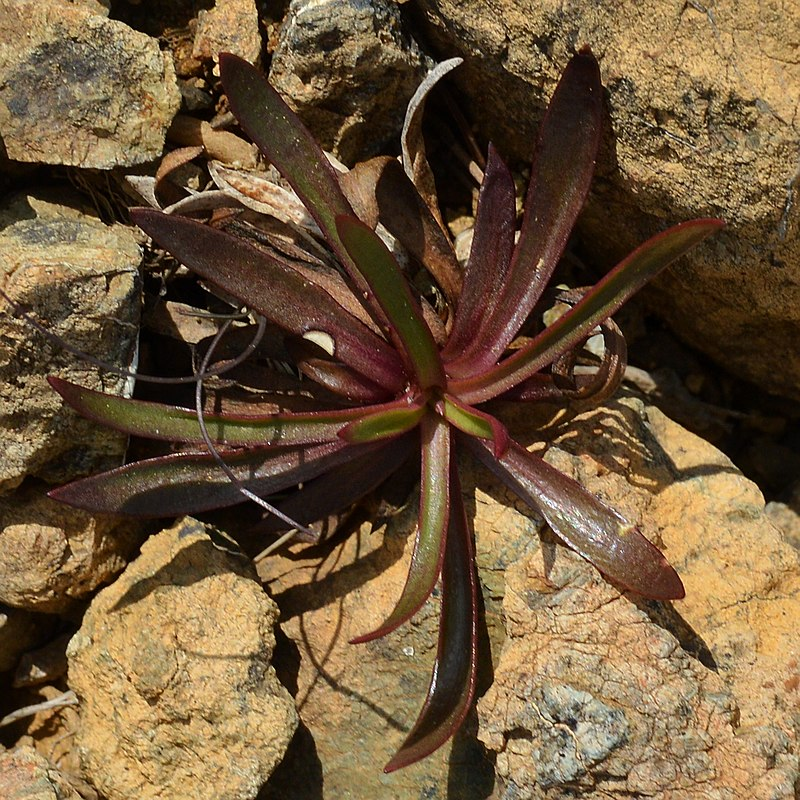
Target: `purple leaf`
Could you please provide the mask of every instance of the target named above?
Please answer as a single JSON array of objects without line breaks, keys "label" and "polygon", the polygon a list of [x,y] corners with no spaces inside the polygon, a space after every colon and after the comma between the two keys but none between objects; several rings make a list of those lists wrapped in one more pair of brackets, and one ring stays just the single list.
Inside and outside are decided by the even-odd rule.
[{"label": "purple leaf", "polygon": [[326,291],[264,251],[240,239],[190,219],[168,215],[148,209],[132,209],[131,219],[157,242],[189,268],[261,314],[267,319],[287,331],[303,337],[315,331],[330,337],[336,358],[394,392],[402,388],[402,368],[396,355],[387,343],[339,306]]},{"label": "purple leaf", "polygon": [[451,243],[398,161],[391,159],[384,164],[375,187],[375,194],[380,214],[380,220],[412,256],[429,271],[441,288],[451,305],[455,308],[462,293],[462,274]]},{"label": "purple leaf", "polygon": [[487,309],[494,307],[503,288],[514,245],[515,227],[515,188],[511,173],[490,143],[487,164],[479,196],[471,249],[464,276],[464,288],[456,312],[452,331],[442,355],[445,360],[458,358],[466,346],[474,343],[476,331],[480,328]]},{"label": "purple leaf", "polygon": [[477,583],[475,573],[472,539],[465,512],[456,465],[451,468],[450,482],[451,496],[450,520],[442,571],[442,599],[437,654],[426,701],[414,726],[401,747],[384,768],[384,772],[388,773],[421,760],[445,743],[461,726],[471,706],[475,691],[477,660]]},{"label": "purple leaf", "polygon": [[[325,519],[347,508],[375,489],[395,471],[403,465],[411,454],[413,447],[418,444],[414,435],[401,437],[386,443],[381,447],[366,454],[352,459],[334,471],[327,472],[308,482],[282,502],[275,503],[276,507],[290,518],[306,525]],[[287,529],[287,525],[278,517],[270,515],[252,529],[252,533],[274,533]]]},{"label": "purple leaf", "polygon": [[451,434],[449,426],[436,415],[428,414],[421,419],[422,459],[419,519],[416,539],[406,582],[398,603],[384,622],[373,631],[353,639],[351,643],[360,643],[372,640],[388,634],[406,621],[418,611],[431,594],[441,570],[447,533],[450,499],[449,487]]},{"label": "purple leaf", "polygon": [[[126,514],[144,517],[177,516],[234,505],[245,500],[208,453],[178,453],[140,461],[67,484],[48,493],[52,498],[92,512]],[[311,479],[366,452],[375,445],[350,445],[339,441],[316,446],[278,451],[261,448],[221,453],[236,476],[252,492],[263,497]]]},{"label": "purple leaf", "polygon": [[498,460],[493,457],[484,443],[474,439],[464,439],[474,455],[524,501],[539,511],[557,536],[610,579],[643,596],[658,600],[680,599],[686,595],[678,575],[660,551],[640,533],[639,529],[582,487],[578,482],[558,471],[542,459],[513,442],[504,456]]},{"label": "purple leaf", "polygon": [[593,174],[601,127],[602,89],[597,61],[586,47],[571,59],[562,76],[550,102],[541,128],[532,166],[520,236],[502,292],[486,310],[480,330],[461,358],[450,367],[450,375],[459,376],[496,363],[515,336],[545,289],[560,258],[587,195]]},{"label": "purple leaf", "polygon": [[476,404],[495,397],[528,378],[563,354],[580,344],[596,327],[615,312],[641,287],[673,261],[722,227],[724,222],[714,219],[698,219],[675,226],[651,238],[630,254],[584,295],[575,306],[536,336],[533,340],[492,369],[477,377],[451,382],[450,389],[468,404]]}]

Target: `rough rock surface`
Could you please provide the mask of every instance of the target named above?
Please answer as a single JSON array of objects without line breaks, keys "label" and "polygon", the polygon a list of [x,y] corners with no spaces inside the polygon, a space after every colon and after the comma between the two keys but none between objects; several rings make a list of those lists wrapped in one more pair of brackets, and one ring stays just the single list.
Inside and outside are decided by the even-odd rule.
[{"label": "rough rock surface", "polygon": [[120,572],[141,541],[142,522],[109,516],[95,516],[47,498],[42,487],[35,484],[0,498],[0,527],[3,545],[0,549],[0,601],[14,607],[50,613],[67,612],[75,605],[75,601],[85,597]]},{"label": "rough rock surface", "polygon": [[7,800],[82,800],[81,796],[69,782],[46,758],[39,754],[31,747],[26,746],[0,753],[0,796]]},{"label": "rough rock surface", "polygon": [[89,8],[53,0],[18,0],[0,4],[0,126],[0,135],[9,158],[21,161],[72,165],[104,169],[142,163],[161,156],[166,131],[181,101],[170,56],[161,53],[157,41]]},{"label": "rough rock surface", "polygon": [[197,27],[192,54],[194,58],[203,59],[217,58],[220,52],[232,52],[253,63],[260,60],[261,42],[256,5],[254,0],[217,0],[211,10],[199,10]]},{"label": "rough rock surface", "polygon": [[[139,314],[138,269],[141,256],[134,231],[122,225],[109,225],[69,204],[74,198],[61,191],[58,202],[43,195],[17,195],[0,209],[0,287],[56,334],[63,334],[71,344],[117,365],[128,366],[136,338]],[[96,426],[62,407],[62,401],[45,382],[49,373],[98,389],[121,392],[126,379],[107,375],[100,379],[96,370],[72,356],[66,356],[22,319],[13,319],[4,300],[0,328],[0,470],[0,490],[12,489],[28,474],[58,482],[93,469],[104,458],[108,467],[121,463],[126,437]]]},{"label": "rough rock surface", "polygon": [[324,786],[325,796],[465,798],[506,798],[623,798],[639,792],[663,800],[756,797],[792,798],[798,776],[796,703],[800,674],[800,645],[793,630],[800,611],[800,566],[797,553],[766,520],[762,495],[718,451],[635,399],[626,399],[578,418],[559,436],[546,457],[636,521],[663,549],[686,583],[687,599],[670,607],[623,596],[579,558],[543,534],[539,520],[485,474],[464,463],[466,503],[474,521],[485,612],[494,672],[478,680],[486,694],[479,704],[480,738],[496,758],[496,776],[469,726],[452,745],[419,764],[387,776],[379,771],[414,720],[426,690],[434,650],[438,600],[429,602],[411,624],[370,645],[349,646],[346,640],[371,628],[390,611],[404,580],[413,526],[413,502],[381,532],[364,529],[337,547],[313,548],[267,559],[258,566],[283,611],[282,628],[292,642],[282,645],[278,670],[294,677],[302,725],[285,766],[271,778],[265,797],[307,798]]},{"label": "rough rock surface", "polygon": [[[576,796],[595,798],[646,796],[665,800],[750,797],[793,798],[798,766],[796,711],[800,653],[795,627],[800,608],[800,559],[766,518],[762,495],[721,454],[656,411],[632,399],[587,414],[548,452],[547,460],[578,479],[632,519],[639,519],[683,577],[687,599],[671,604],[647,603],[619,593],[581,559],[548,539],[503,561],[505,640],[492,686],[479,704],[480,737],[497,755],[498,798],[557,798],[569,789]],[[479,553],[493,547],[480,537]],[[478,493],[478,518],[485,513]]]},{"label": "rough rock surface", "polygon": [[271,64],[270,81],[298,111],[323,146],[348,163],[377,154],[386,143],[398,138],[406,107],[425,72],[425,60],[416,44],[404,33],[398,4],[382,0],[348,0],[341,2],[310,0],[292,0]]},{"label": "rough rock surface", "polygon": [[406,508],[387,525],[372,531],[370,522],[338,545],[316,548],[293,547],[291,553],[271,555],[259,564],[259,573],[281,609],[281,628],[288,640],[279,641],[274,663],[282,682],[293,692],[302,721],[285,761],[270,780],[259,800],[305,800],[309,798],[347,798],[357,800],[389,797],[442,799],[447,797],[448,772],[454,797],[466,799],[487,796],[473,793],[477,787],[491,786],[491,767],[482,760],[480,746],[460,738],[419,763],[387,775],[381,770],[403,741],[420,710],[428,686],[436,645],[439,608],[438,592],[409,623],[381,640],[353,646],[349,640],[372,629],[390,613],[404,584],[413,543],[416,514],[413,496]]},{"label": "rough rock surface", "polygon": [[423,33],[437,43],[441,56],[464,55],[468,62],[453,75],[475,120],[503,151],[525,160],[530,157],[537,119],[571,53],[588,42],[599,57],[610,117],[593,194],[582,227],[593,258],[609,265],[661,226],[702,215],[726,218],[729,229],[663,276],[652,302],[682,337],[726,367],[777,392],[800,398],[800,257],[800,205],[798,198],[800,136],[795,105],[800,83],[800,5],[793,3],[764,4],[745,0],[718,0],[714,3],[653,0],[638,3],[538,2],[531,0],[420,0]]},{"label": "rough rock surface", "polygon": [[202,524],[188,518],[147,541],[140,556],[113,585],[96,596],[68,650],[70,686],[80,698],[81,726],[77,742],[86,776],[108,800],[211,797],[228,800],[254,797],[281,758],[297,724],[294,704],[270,667],[277,607],[263,592],[247,559],[212,542]]}]

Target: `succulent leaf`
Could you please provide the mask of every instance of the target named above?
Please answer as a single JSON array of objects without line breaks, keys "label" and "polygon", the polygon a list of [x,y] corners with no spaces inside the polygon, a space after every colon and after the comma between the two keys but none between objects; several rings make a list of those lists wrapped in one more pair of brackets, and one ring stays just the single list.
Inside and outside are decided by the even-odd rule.
[{"label": "succulent leaf", "polygon": [[418,611],[431,594],[441,571],[447,533],[450,503],[450,486],[451,434],[449,426],[437,415],[427,414],[421,418],[420,427],[422,454],[419,516],[416,539],[406,582],[399,600],[390,615],[373,631],[353,639],[351,643],[360,643],[384,636],[401,625]]},{"label": "succulent leaf", "polygon": [[[92,390],[51,376],[48,383],[77,411],[88,418],[129,434],[154,439],[198,444],[203,442],[196,410],[121,397]],[[364,414],[363,408],[301,413],[278,413],[260,416],[228,414],[222,415],[204,414],[204,422],[213,442],[232,446],[246,445],[278,447],[315,444],[336,441],[343,429]]]},{"label": "succulent leaf", "polygon": [[445,378],[437,347],[430,330],[424,321],[420,306],[411,294],[408,284],[394,258],[376,233],[359,220],[350,216],[341,216],[336,219],[340,236],[346,247],[364,275],[375,298],[390,323],[390,336],[402,353],[419,388],[423,390],[444,385]]},{"label": "succulent leaf", "polygon": [[520,236],[502,292],[489,297],[495,302],[485,310],[480,329],[472,347],[467,349],[462,359],[451,367],[453,375],[462,374],[464,361],[473,369],[490,366],[498,360],[516,334],[547,286],[586,198],[593,174],[601,127],[602,107],[602,90],[598,63],[587,48],[574,56],[567,66],[552,97],[542,125],[533,161]]},{"label": "succulent leaf", "polygon": [[396,353],[376,334],[336,303],[327,292],[269,254],[243,240],[190,219],[141,208],[131,210],[131,217],[142,229],[186,266],[261,314],[276,325],[301,337],[311,331],[321,331],[332,339],[336,358],[379,384],[396,392],[402,388],[402,369]]},{"label": "succulent leaf", "polygon": [[[220,508],[243,502],[243,496],[221,471],[209,453],[178,453],[135,462],[109,471],[78,480],[49,492],[49,496],[73,506],[97,513],[126,514],[151,518],[182,515]],[[293,448],[281,451],[268,448],[251,448],[234,451],[220,451],[238,479],[253,493],[263,497],[311,479],[346,462],[376,445],[350,445],[340,441],[304,448]]]},{"label": "succulent leaf", "polygon": [[532,341],[499,364],[474,378],[450,382],[450,389],[470,404],[483,402],[496,396],[525,380],[564,353],[580,344],[593,329],[617,310],[648,281],[675,260],[703,240],[720,229],[725,223],[715,219],[699,219],[677,225],[651,238],[622,261],[585,295],[575,306],[535,337]]},{"label": "succulent leaf", "polygon": [[451,502],[449,526],[442,570],[442,595],[437,653],[427,698],[416,722],[401,747],[383,769],[388,773],[421,760],[445,743],[461,726],[471,706],[475,691],[478,652],[477,633],[477,614],[478,604],[472,536],[466,517],[457,470],[453,465],[450,477]]},{"label": "succulent leaf", "polygon": [[476,457],[524,501],[540,512],[552,530],[571,548],[595,566],[610,579],[643,596],[658,600],[680,599],[686,595],[679,577],[663,555],[639,530],[585,489],[576,481],[555,469],[542,459],[513,442],[503,457],[497,460],[489,453],[485,444],[471,438],[467,444]]}]

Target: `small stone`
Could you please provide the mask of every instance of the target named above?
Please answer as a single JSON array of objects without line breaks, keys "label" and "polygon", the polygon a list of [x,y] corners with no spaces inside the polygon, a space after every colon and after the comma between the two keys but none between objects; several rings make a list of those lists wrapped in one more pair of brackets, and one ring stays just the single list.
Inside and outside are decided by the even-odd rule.
[{"label": "small stone", "polygon": [[66,613],[75,606],[76,601],[84,598],[121,571],[141,540],[142,522],[104,515],[95,516],[47,498],[40,486],[31,485],[0,498],[0,524],[3,546],[0,550],[0,601],[15,607],[50,613]]},{"label": "small stone", "polygon": [[292,0],[270,67],[270,81],[301,116],[323,147],[336,153],[343,162],[350,163],[378,154],[387,142],[398,140],[407,104],[426,71],[426,60],[416,44],[404,31],[399,8],[396,3],[383,0],[346,0],[342,2],[311,0]]},{"label": "small stone", "polygon": [[[139,314],[138,270],[141,255],[135,232],[122,224],[109,225],[67,203],[78,199],[61,191],[58,203],[43,193],[16,196],[0,209],[0,287],[48,330],[98,358],[124,368],[129,366],[137,338]],[[121,394],[128,379],[104,374],[101,379],[96,368],[58,350],[23,319],[13,317],[5,300],[0,321],[0,466],[0,491],[8,491],[30,474],[58,483],[101,466],[119,466],[125,453],[126,437],[83,419],[64,406],[59,396],[46,384],[49,373],[94,388]]]},{"label": "small stone", "polygon": [[140,556],[113,585],[97,594],[68,649],[69,683],[80,699],[81,728],[76,739],[86,776],[108,800],[214,797],[218,800],[252,799],[281,759],[298,723],[293,700],[276,678],[271,661],[278,610],[258,582],[248,559],[214,544],[202,524],[188,518],[146,541]]},{"label": "small stone", "polygon": [[23,654],[19,661],[14,675],[13,688],[36,686],[45,683],[51,683],[67,674],[66,648],[71,636],[70,634],[63,634],[41,647]]},{"label": "small stone", "polygon": [[81,796],[65,777],[61,775],[55,766],[29,746],[23,746],[0,753],[0,796],[6,800],[82,800]]},{"label": "small stone", "polygon": [[0,41],[0,129],[8,157],[15,160],[106,169],[143,163],[161,156],[166,132],[181,100],[169,54],[162,54],[157,41],[119,22],[100,15],[86,5],[69,5],[60,0],[18,0],[0,5],[0,27],[5,35]]},{"label": "small stone", "polygon": [[218,60],[219,52],[228,52],[233,53],[252,63],[260,61],[261,43],[256,5],[254,0],[216,0],[214,7],[209,10],[198,11],[197,27],[192,54],[194,58]]}]

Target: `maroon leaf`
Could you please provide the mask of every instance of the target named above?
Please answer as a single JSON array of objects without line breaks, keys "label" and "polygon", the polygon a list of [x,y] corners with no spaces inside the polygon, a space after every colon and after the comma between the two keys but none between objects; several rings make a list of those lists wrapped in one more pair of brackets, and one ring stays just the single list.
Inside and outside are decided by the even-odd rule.
[{"label": "maroon leaf", "polygon": [[502,292],[484,314],[483,323],[472,347],[467,348],[462,358],[450,366],[450,374],[457,376],[496,363],[516,334],[546,287],[562,253],[588,192],[593,173],[601,126],[602,90],[597,62],[589,49],[584,47],[568,64],[550,102],[541,129],[532,167],[520,236]]},{"label": "maroon leaf", "polygon": [[384,163],[375,188],[375,194],[382,223],[417,261],[426,267],[443,291],[450,304],[455,308],[462,293],[462,274],[451,243],[434,217],[430,209],[418,192],[400,164],[393,158]]},{"label": "maroon leaf", "polygon": [[[178,453],[137,462],[73,482],[50,492],[52,498],[92,512],[126,514],[144,517],[178,516],[243,503],[242,495],[207,453]],[[236,476],[252,492],[263,497],[311,479],[364,453],[376,445],[349,445],[341,441],[305,448],[295,448],[284,451],[259,448],[221,453]]]},{"label": "maroon leaf", "polygon": [[133,209],[130,214],[134,222],[185,265],[285,330],[300,336],[307,336],[312,332],[319,332],[330,337],[337,358],[373,381],[393,391],[398,391],[403,387],[402,366],[396,354],[387,343],[336,303],[326,291],[264,251],[240,239],[195,221],[146,209]]},{"label": "maroon leaf", "polygon": [[506,392],[582,342],[594,328],[614,313],[646,283],[673,261],[722,227],[725,223],[716,219],[698,219],[677,225],[651,238],[630,254],[584,295],[575,306],[536,336],[532,341],[501,362],[498,366],[474,377],[451,382],[450,389],[466,403],[478,404]]},{"label": "maroon leaf", "polygon": [[384,768],[387,773],[409,765],[424,758],[445,743],[461,726],[471,706],[475,691],[477,660],[477,583],[475,573],[472,539],[465,512],[457,469],[453,464],[450,476],[451,502],[449,527],[442,571],[442,599],[437,654],[430,685],[425,703],[415,724],[401,747]]},{"label": "maroon leaf", "polygon": [[[395,471],[405,463],[417,443],[415,435],[409,435],[388,442],[378,449],[350,460],[333,471],[325,473],[306,483],[284,501],[275,504],[278,509],[292,519],[306,525],[325,519],[347,508],[375,489]],[[287,525],[276,516],[271,515],[252,529],[254,533],[275,533],[286,529]]]},{"label": "maroon leaf", "polygon": [[[219,58],[221,78],[232,110],[242,128],[289,183],[315,220],[348,275],[358,290],[362,293],[367,287],[362,275],[339,238],[335,220],[338,215],[353,215],[353,210],[342,192],[336,174],[319,146],[299,118],[286,104],[258,69],[239,57],[229,53],[221,53]],[[380,322],[380,310],[372,305],[369,295],[364,298],[365,305]]]},{"label": "maroon leaf", "polygon": [[442,356],[445,360],[458,358],[466,346],[474,343],[476,332],[480,328],[487,309],[495,306],[499,295],[503,288],[509,266],[514,245],[515,227],[515,190],[512,175],[490,143],[487,164],[479,196],[471,249],[464,276],[464,287],[455,316],[453,328]]},{"label": "maroon leaf", "polygon": [[679,599],[685,596],[684,588],[678,575],[660,551],[634,526],[571,478],[558,471],[542,459],[513,442],[504,456],[498,460],[492,456],[484,443],[475,439],[464,439],[478,459],[522,499],[540,512],[552,530],[569,546],[612,580],[645,597],[660,600]]}]

